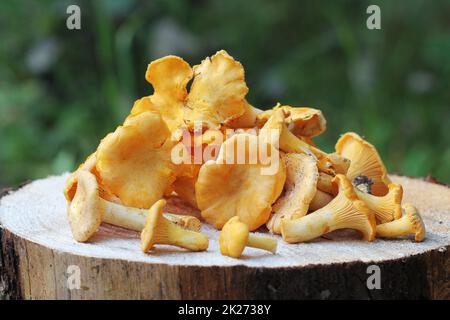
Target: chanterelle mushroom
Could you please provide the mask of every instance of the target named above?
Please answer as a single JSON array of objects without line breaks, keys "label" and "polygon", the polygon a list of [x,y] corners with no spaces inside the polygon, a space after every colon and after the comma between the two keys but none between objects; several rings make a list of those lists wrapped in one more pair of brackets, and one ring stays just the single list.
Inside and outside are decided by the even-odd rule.
[{"label": "chanterelle mushroom", "polygon": [[278,109],[273,111],[272,115],[261,129],[259,134],[264,141],[272,143],[274,138],[278,135],[280,150],[290,153],[301,153],[312,154],[317,157],[319,170],[325,172],[333,174],[338,173],[346,173],[350,163],[349,160],[334,153],[328,154],[321,150],[307,143],[294,135],[287,127],[285,123],[285,115],[282,109]]},{"label": "chanterelle mushroom", "polygon": [[[273,151],[270,145],[259,141],[257,135],[243,134],[236,134],[228,139],[222,144],[217,159],[208,161],[201,167],[195,188],[197,204],[203,218],[217,229],[221,229],[226,222],[233,216],[239,216],[240,220],[248,225],[250,230],[254,230],[266,223],[270,215],[272,205],[279,196],[283,188],[286,176],[285,162],[275,153],[276,159],[270,153],[269,158],[279,163],[263,163],[269,159],[264,159],[258,154],[258,150],[264,149]],[[242,157],[243,162],[237,161]],[[249,161],[251,158],[255,162]]]},{"label": "chanterelle mushroom", "polygon": [[261,249],[275,253],[277,246],[277,240],[271,237],[257,236],[250,233],[247,225],[239,221],[239,217],[235,216],[230,219],[223,227],[219,237],[220,248],[221,254],[235,258],[239,258],[242,254],[243,251],[246,246]]},{"label": "chanterelle mushroom", "polygon": [[364,240],[372,241],[375,236],[375,230],[376,226],[375,217],[371,210],[365,205],[363,201],[359,200],[355,193],[352,185],[348,179],[343,175],[339,174],[332,180],[338,185],[339,191],[336,197],[326,206],[301,218],[293,220],[282,220],[282,235],[284,240],[291,243],[303,242],[311,240],[334,230],[345,228],[354,229],[361,232]]},{"label": "chanterelle mushroom", "polygon": [[371,187],[371,193],[377,196],[383,196],[387,194],[388,190],[388,186],[391,182],[387,175],[387,171],[377,151],[374,146],[366,141],[357,134],[352,132],[346,132],[337,142],[335,148],[337,153],[351,161],[346,176],[353,182],[354,179],[360,176],[364,176],[370,179],[373,183]]},{"label": "chanterelle mushroom", "polygon": [[404,211],[404,215],[400,219],[378,225],[376,229],[376,236],[386,238],[392,238],[410,234],[415,234],[415,241],[420,242],[424,240],[426,233],[425,226],[421,217],[417,209],[413,206],[409,204],[404,204],[403,207]]},{"label": "chanterelle mushroom", "polygon": [[[244,70],[241,64],[233,59],[226,51],[222,50],[211,57],[203,60],[201,64],[191,68],[187,62],[177,56],[169,56],[156,60],[149,64],[146,74],[146,79],[154,88],[154,95],[142,98],[136,102],[131,112],[131,117],[144,111],[155,111],[161,114],[163,118],[167,123],[170,131],[173,132],[186,123],[189,128],[193,128],[196,121],[200,122],[210,128],[218,128],[221,124],[226,123],[244,114],[247,104],[245,97],[248,91],[244,78]],[[193,76],[194,78],[188,94],[186,87]]]},{"label": "chanterelle mushroom", "polygon": [[72,173],[71,174],[67,180],[64,189],[64,194],[67,201],[71,201],[75,195],[76,194],[77,186],[78,174],[81,170],[90,171],[88,172],[96,171],[95,167],[96,163],[96,160],[95,153],[94,153],[87,157],[87,158],[78,168],[77,170]]},{"label": "chanterelle mushroom", "polygon": [[270,118],[275,110],[282,110],[286,116],[285,121],[292,133],[298,137],[312,138],[321,134],[326,130],[326,121],[321,111],[317,109],[306,107],[294,107],[285,105],[277,104],[273,109],[264,111],[263,113],[258,114],[257,119],[258,126],[262,126]]},{"label": "chanterelle mushroom", "polygon": [[402,215],[401,203],[403,195],[403,190],[401,185],[391,183],[393,184],[388,184],[388,192],[386,195],[378,197],[362,191],[356,187],[355,191],[359,199],[365,202],[369,209],[373,210],[376,216],[377,220],[383,223],[391,221],[395,219],[399,219]]},{"label": "chanterelle mushroom", "polygon": [[[115,203],[106,200],[100,197],[103,191],[99,185],[95,176],[90,172],[86,170],[79,170],[76,177],[78,186],[75,194],[68,207],[68,217],[74,239],[80,242],[88,241],[90,237],[94,234],[102,222],[128,229],[138,231],[142,231],[145,225],[147,210],[128,207]],[[200,230],[201,222],[196,218],[192,216],[178,215],[166,213],[163,215],[171,221],[187,229],[196,231]]]},{"label": "chanterelle mushroom", "polygon": [[171,160],[171,150],[175,143],[170,137],[170,132],[160,115],[153,112],[143,112],[126,120],[123,126],[118,127],[114,133],[108,135],[101,142],[97,151],[97,163],[96,167],[106,188],[119,197],[123,205],[141,208],[148,208],[163,196],[164,192],[175,179],[175,166]]},{"label": "chanterelle mushroom", "polygon": [[152,249],[155,244],[161,244],[177,246],[193,251],[203,251],[208,249],[209,240],[207,236],[201,233],[184,229],[181,227],[165,218],[163,214],[163,209],[166,204],[165,200],[161,199],[154,204],[149,210],[145,227],[142,231],[141,236],[141,250],[145,253]]},{"label": "chanterelle mushroom", "polygon": [[303,217],[308,211],[309,206],[315,195],[318,176],[318,172],[316,160],[311,156],[303,154],[296,154],[292,153],[285,156],[286,168],[286,180],[284,194],[274,203],[272,211],[274,212],[266,225],[270,231],[277,234],[281,234],[281,219],[293,219]]}]

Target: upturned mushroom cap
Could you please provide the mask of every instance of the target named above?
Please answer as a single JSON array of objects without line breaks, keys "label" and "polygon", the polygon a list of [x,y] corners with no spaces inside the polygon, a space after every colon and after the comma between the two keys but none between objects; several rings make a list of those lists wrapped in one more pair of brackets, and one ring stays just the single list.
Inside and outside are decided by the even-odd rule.
[{"label": "upturned mushroom cap", "polygon": [[239,221],[239,217],[235,216],[230,219],[223,227],[220,233],[219,237],[219,241],[221,254],[235,258],[239,258],[241,255],[247,244],[249,236],[249,229],[247,225]]},{"label": "upturned mushroom cap", "polygon": [[403,207],[406,217],[408,217],[415,234],[415,241],[420,242],[424,239],[426,234],[426,230],[425,225],[421,216],[419,212],[416,207],[410,204],[406,203]]},{"label": "upturned mushroom cap", "polygon": [[100,175],[103,184],[114,194],[118,196],[124,205],[139,208],[148,208],[160,198],[175,179],[175,167],[171,160],[171,150],[175,143],[170,137],[170,132],[160,115],[153,112],[143,112],[126,120],[123,126],[118,127],[114,133],[110,134],[100,142],[97,152],[97,163],[96,167]]},{"label": "upturned mushroom cap", "polygon": [[102,222],[105,209],[103,202],[100,199],[98,195],[98,186],[96,178],[93,174],[86,170],[79,170],[77,174],[77,186],[75,195],[69,204],[68,209],[68,216],[69,222],[73,236],[76,241],[83,242],[88,241],[90,237],[94,234]]},{"label": "upturned mushroom cap", "polygon": [[265,111],[257,115],[256,123],[260,126],[264,125],[273,114],[275,110],[282,110],[286,116],[285,121],[292,133],[297,136],[300,137],[312,138],[321,134],[326,130],[326,121],[321,111],[317,109],[306,107],[294,107],[286,105],[277,104],[273,109]]},{"label": "upturned mushroom cap", "polygon": [[181,58],[176,56],[167,56],[151,62],[148,66],[146,73],[146,80],[154,87],[154,94],[136,101],[131,111],[131,117],[146,111],[151,111],[159,113],[167,125],[171,132],[183,125],[184,107],[184,102],[188,95],[186,87],[188,83],[193,77],[193,71],[189,64]]},{"label": "upturned mushroom cap", "polygon": [[186,103],[185,119],[189,126],[193,128],[194,122],[198,121],[204,123],[209,128],[218,128],[222,123],[226,123],[243,115],[246,109],[246,104],[245,97],[248,92],[248,88],[245,82],[245,76],[243,66],[225,51],[221,50],[211,57],[202,61],[200,65],[194,66],[194,77]]},{"label": "upturned mushroom cap", "polygon": [[388,191],[387,185],[391,182],[387,175],[387,171],[375,147],[363,139],[358,134],[351,132],[346,132],[337,142],[335,148],[337,153],[350,160],[351,161],[346,176],[352,181],[359,176],[366,176],[371,179],[373,183],[372,188],[372,193],[377,196],[384,196]]},{"label": "upturned mushroom cap", "polygon": [[318,178],[318,172],[316,160],[312,157],[304,154],[288,154],[285,156],[286,168],[286,180],[284,192],[280,198],[275,202],[272,209],[273,213],[266,225],[270,231],[277,234],[281,234],[281,219],[292,219],[299,218],[307,214],[309,206],[315,195],[316,191],[316,186]]},{"label": "upturned mushroom cap", "polygon": [[[222,145],[217,159],[208,161],[201,167],[195,188],[197,203],[203,218],[217,229],[221,229],[226,222],[233,216],[239,216],[241,222],[246,223],[250,230],[254,230],[266,223],[270,215],[272,205],[281,193],[286,177],[286,172],[284,161],[278,158],[278,165],[275,172],[268,174],[264,174],[263,169],[269,168],[271,164],[264,164],[259,156],[253,153],[258,149],[251,146],[258,146],[258,137],[250,134],[236,134],[225,141]],[[245,161],[240,164],[233,155],[239,156],[237,150],[240,145],[244,148],[239,150]],[[260,143],[258,147],[272,150],[268,144]],[[249,161],[254,156],[254,164]]]},{"label": "upturned mushroom cap", "polygon": [[361,191],[355,186],[355,191],[359,199],[365,202],[366,205],[374,212],[377,219],[381,223],[385,223],[397,219],[401,218],[402,214],[401,202],[403,195],[403,190],[401,185],[397,184],[388,184],[388,192],[386,195],[379,197]]}]

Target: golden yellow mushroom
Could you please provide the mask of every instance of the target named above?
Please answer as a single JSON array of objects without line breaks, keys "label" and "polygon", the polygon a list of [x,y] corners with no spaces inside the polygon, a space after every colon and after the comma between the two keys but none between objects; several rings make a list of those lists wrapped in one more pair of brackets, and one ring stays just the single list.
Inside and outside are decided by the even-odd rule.
[{"label": "golden yellow mushroom", "polygon": [[219,241],[221,254],[235,258],[239,258],[246,246],[265,250],[276,254],[277,240],[271,237],[257,236],[250,233],[247,224],[239,221],[239,217],[235,216],[230,219],[223,227],[219,237]]},{"label": "golden yellow mushroom", "polygon": [[170,137],[170,131],[159,114],[152,112],[143,112],[126,120],[123,126],[118,127],[114,133],[110,134],[100,142],[97,152],[97,163],[96,167],[100,175],[102,182],[113,194],[117,195],[124,205],[139,208],[148,208],[163,196],[165,192],[175,179],[175,167],[171,159],[171,150],[175,143]]},{"label": "golden yellow mushroom", "polygon": [[336,197],[326,206],[301,218],[293,220],[283,220],[282,225],[282,235],[284,240],[290,243],[295,243],[309,241],[334,230],[345,228],[354,229],[361,232],[364,240],[372,241],[375,236],[375,230],[376,226],[375,217],[371,210],[365,205],[363,201],[359,200],[350,181],[343,175],[339,174],[334,178],[334,182],[338,185],[339,191]]},{"label": "golden yellow mushroom", "polygon": [[211,57],[202,61],[200,65],[194,66],[194,77],[186,103],[184,118],[189,127],[193,127],[195,122],[200,122],[204,124],[209,128],[218,128],[223,124],[233,120],[244,114],[246,107],[245,97],[248,91],[245,81],[244,67],[225,51],[221,50]]},{"label": "golden yellow mushroom", "polygon": [[[190,129],[194,128],[195,122],[199,122],[209,128],[216,128],[243,115],[247,109],[247,104],[245,97],[248,91],[244,77],[244,70],[241,64],[233,59],[226,51],[221,50],[214,55],[203,60],[201,64],[191,68],[187,62],[176,56],[167,56],[149,63],[146,74],[146,79],[154,87],[154,94],[136,101],[132,109],[130,117],[146,111],[152,111],[160,113],[172,133],[176,133],[176,129],[187,125]],[[193,81],[188,94],[186,86],[193,77]]]},{"label": "golden yellow mushroom", "polygon": [[357,188],[354,189],[359,199],[365,202],[368,207],[374,212],[377,219],[381,223],[389,222],[395,219],[399,219],[402,215],[401,203],[403,194],[403,190],[401,185],[395,184],[388,184],[388,193],[383,196],[375,196],[365,192],[361,191]]},{"label": "golden yellow mushroom", "polygon": [[[258,146],[258,136],[247,134],[236,134],[225,141],[222,145],[217,159],[206,162],[200,169],[195,189],[197,204],[203,218],[217,229],[221,229],[226,222],[233,216],[239,216],[240,220],[248,225],[250,230],[254,230],[266,223],[270,215],[272,205],[279,196],[283,188],[286,177],[286,171],[284,163],[277,153],[268,155],[277,163],[264,163],[265,159],[260,158],[254,145]],[[269,144],[261,143],[259,148],[267,148],[271,150]],[[241,156],[243,161],[237,161]]]},{"label": "golden yellow mushroom", "polygon": [[274,139],[278,139],[280,150],[290,153],[300,153],[313,154],[318,160],[318,166],[320,171],[332,174],[339,173],[346,173],[350,163],[347,159],[334,153],[328,154],[317,148],[307,143],[294,135],[287,127],[285,123],[285,115],[282,109],[278,109],[273,111],[273,114],[261,129],[259,134],[263,140],[270,143],[274,143]]},{"label": "golden yellow mushroom", "polygon": [[[108,201],[102,198],[103,191],[96,178],[92,173],[86,170],[79,170],[76,177],[78,186],[75,194],[68,206],[68,216],[70,225],[74,239],[80,242],[88,241],[96,231],[102,222],[128,229],[138,231],[142,231],[145,226],[147,210],[128,207]],[[201,229],[201,224],[200,220],[192,216],[165,213],[164,216],[169,220],[186,229],[197,231]]]},{"label": "golden yellow mushroom", "polygon": [[316,188],[318,173],[316,160],[311,156],[303,154],[296,154],[292,153],[285,156],[286,168],[286,181],[283,195],[275,202],[272,209],[273,213],[266,225],[271,232],[277,234],[281,234],[281,221],[284,219],[293,219],[303,217],[308,211],[309,205],[313,199],[316,193]]},{"label": "golden yellow mushroom", "polygon": [[88,171],[98,175],[98,174],[95,167],[96,163],[96,157],[94,152],[93,154],[89,155],[85,161],[79,166],[77,170],[72,173],[71,174],[66,181],[64,189],[64,194],[67,201],[71,201],[75,195],[77,189],[77,185],[78,173],[82,170]]},{"label": "golden yellow mushroom", "polygon": [[154,87],[154,94],[136,101],[131,111],[130,117],[147,111],[151,111],[159,113],[168,126],[170,132],[174,132],[179,127],[183,125],[184,109],[184,104],[188,94],[186,87],[188,83],[193,77],[193,72],[188,63],[181,58],[176,56],[167,56],[151,62],[148,66],[146,73],[146,80]]},{"label": "golden yellow mushroom", "polygon": [[257,115],[257,122],[259,126],[264,125],[273,114],[274,110],[282,110],[285,115],[285,122],[288,126],[291,132],[298,137],[304,137],[310,139],[323,133],[326,129],[326,121],[321,111],[317,109],[306,107],[294,107],[286,105],[277,104],[273,109],[265,111]]},{"label": "golden yellow mushroom", "polygon": [[366,141],[357,134],[352,132],[347,132],[338,140],[335,147],[337,154],[338,154],[350,160],[350,168],[349,166],[346,176],[352,181],[360,176],[368,177],[372,182],[371,193],[377,196],[383,196],[387,194],[388,190],[388,186],[391,182],[387,175],[387,171],[375,147]]},{"label": "golden yellow mushroom", "polygon": [[163,214],[163,209],[166,204],[165,200],[161,199],[156,202],[149,210],[147,217],[145,228],[141,231],[141,250],[145,253],[151,250],[155,244],[159,244],[170,245],[184,248],[193,251],[203,251],[207,250],[209,244],[209,240],[207,236],[201,233],[185,229],[165,218]]},{"label": "golden yellow mushroom", "polygon": [[426,228],[421,216],[416,208],[410,204],[404,204],[403,207],[404,211],[404,215],[400,219],[378,225],[376,229],[376,236],[384,238],[393,238],[405,235],[413,234],[415,237],[415,241],[420,242],[424,240],[426,233]]}]

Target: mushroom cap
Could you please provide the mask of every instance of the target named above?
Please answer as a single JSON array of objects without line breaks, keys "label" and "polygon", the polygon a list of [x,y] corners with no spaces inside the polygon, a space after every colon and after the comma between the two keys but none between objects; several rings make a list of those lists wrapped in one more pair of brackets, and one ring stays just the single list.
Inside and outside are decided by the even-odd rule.
[{"label": "mushroom cap", "polygon": [[380,223],[384,223],[401,218],[402,214],[402,210],[401,203],[403,196],[403,189],[401,185],[392,183],[387,186],[388,188],[388,193],[383,196],[376,196],[366,193],[355,187],[355,191],[360,200],[364,201],[364,202],[374,213],[376,217],[380,222]]},{"label": "mushroom cap", "polygon": [[415,233],[415,241],[420,242],[424,240],[426,234],[426,230],[425,225],[421,216],[419,212],[416,207],[410,204],[406,203],[403,206],[404,211],[406,216],[409,220],[412,226]]},{"label": "mushroom cap", "polygon": [[156,60],[149,64],[146,73],[146,80],[154,87],[154,94],[136,101],[131,111],[131,116],[147,111],[151,111],[159,113],[167,125],[171,132],[183,125],[183,108],[184,102],[188,94],[186,87],[193,75],[193,71],[189,64],[180,57],[170,55]]},{"label": "mushroom cap", "polygon": [[361,232],[364,240],[372,241],[375,237],[376,231],[376,222],[374,214],[363,201],[359,200],[359,199],[355,192],[352,184],[346,176],[342,174],[339,174],[332,180],[339,190],[337,196],[327,205],[335,214],[335,224],[340,228],[346,228],[355,229]]},{"label": "mushroom cap", "polygon": [[372,180],[373,184],[371,188],[374,195],[379,196],[384,196],[388,191],[387,185],[391,182],[387,175],[387,171],[376,149],[373,145],[361,138],[358,134],[351,132],[346,132],[337,142],[335,148],[337,153],[350,160],[351,162],[346,175],[352,181],[357,177],[362,175],[368,177]]},{"label": "mushroom cap", "polygon": [[186,103],[185,119],[189,127],[193,127],[195,121],[203,122],[209,128],[218,128],[221,124],[232,120],[244,114],[246,107],[245,97],[248,92],[248,88],[245,82],[245,76],[243,66],[225,51],[221,50],[214,55],[203,60],[200,65],[194,66],[194,77]]},{"label": "mushroom cap", "polygon": [[[216,228],[221,229],[226,222],[233,216],[239,216],[241,222],[246,223],[250,230],[254,230],[266,223],[270,215],[272,205],[281,193],[286,177],[286,169],[283,160],[278,158],[278,167],[274,174],[264,174],[263,170],[271,166],[262,162],[260,157],[254,154],[256,149],[251,146],[258,146],[258,137],[250,134],[236,134],[225,141],[222,145],[217,159],[208,161],[201,167],[195,187],[196,198],[198,207],[201,211],[202,217]],[[241,164],[235,159],[231,159],[234,155],[238,155],[238,147],[240,155],[245,156],[245,162]],[[268,144],[261,142],[259,148],[271,148]],[[251,163],[250,158],[254,156],[255,163]]]},{"label": "mushroom cap", "polygon": [[79,170],[77,173],[77,186],[75,195],[69,204],[68,209],[68,218],[72,233],[75,240],[81,242],[87,241],[96,231],[102,222],[105,209],[103,201],[100,200],[98,193],[98,186],[96,178],[93,174],[86,170]]},{"label": "mushroom cap", "polygon": [[307,214],[309,206],[316,193],[316,186],[318,178],[318,173],[317,162],[313,157],[303,154],[288,154],[285,156],[286,170],[286,180],[284,189],[284,193],[275,203],[272,209],[273,213],[266,225],[271,232],[281,234],[281,219],[292,219],[299,218]]},{"label": "mushroom cap", "polygon": [[162,221],[164,220],[163,214],[163,210],[167,202],[163,199],[159,199],[161,200],[156,201],[149,210],[147,215],[146,224],[144,228],[141,233],[141,249],[144,253],[149,251],[153,246],[155,244],[159,242],[158,239],[160,233],[161,233],[159,229]]},{"label": "mushroom cap", "polygon": [[326,130],[326,121],[321,111],[317,109],[306,107],[294,107],[286,105],[277,104],[273,109],[265,111],[257,115],[257,123],[260,127],[265,124],[273,114],[275,110],[282,110],[285,115],[285,122],[292,133],[299,137],[312,138],[321,134]]},{"label": "mushroom cap", "polygon": [[220,233],[219,238],[220,250],[222,255],[224,255],[236,258],[240,257],[247,244],[249,236],[249,229],[247,225],[239,220],[239,217],[236,216],[229,219],[223,227]]},{"label": "mushroom cap", "polygon": [[124,205],[141,208],[148,208],[163,196],[165,192],[175,179],[175,167],[171,160],[171,150],[175,143],[170,137],[170,132],[160,115],[153,112],[143,112],[126,120],[123,126],[118,127],[115,132],[105,137],[101,142],[97,151],[97,169],[104,185],[114,194],[118,196]]},{"label": "mushroom cap", "polygon": [[89,155],[85,161],[79,166],[77,170],[72,173],[66,181],[66,183],[64,189],[64,194],[67,201],[71,201],[75,195],[76,194],[78,177],[78,173],[82,170],[92,172],[97,175],[95,167],[96,163],[96,159],[95,154],[94,152],[93,154]]}]

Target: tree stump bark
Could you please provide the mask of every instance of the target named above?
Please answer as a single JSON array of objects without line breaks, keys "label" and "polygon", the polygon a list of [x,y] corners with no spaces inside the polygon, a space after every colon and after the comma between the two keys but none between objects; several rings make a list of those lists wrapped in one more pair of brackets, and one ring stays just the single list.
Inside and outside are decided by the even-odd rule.
[{"label": "tree stump bark", "polygon": [[[361,299],[421,298],[450,299],[450,188],[422,180],[393,176],[392,180],[404,186],[404,202],[412,203],[421,211],[427,228],[427,237],[423,243],[413,243],[410,238],[391,240],[377,240],[372,243],[356,240],[351,232],[336,232],[325,238],[306,244],[285,244],[280,237],[278,253],[273,255],[247,247],[241,260],[220,256],[217,238],[219,233],[205,224],[202,229],[210,238],[210,246],[207,252],[194,253],[166,246],[158,246],[152,253],[145,255],[140,252],[138,234],[103,224],[91,243],[77,243],[72,239],[66,217],[66,204],[62,194],[63,185],[67,175],[32,182],[16,192],[10,192],[0,200],[0,298],[7,299],[342,299],[346,298]],[[373,283],[374,270],[379,270],[380,289],[368,287],[367,282]]]}]

